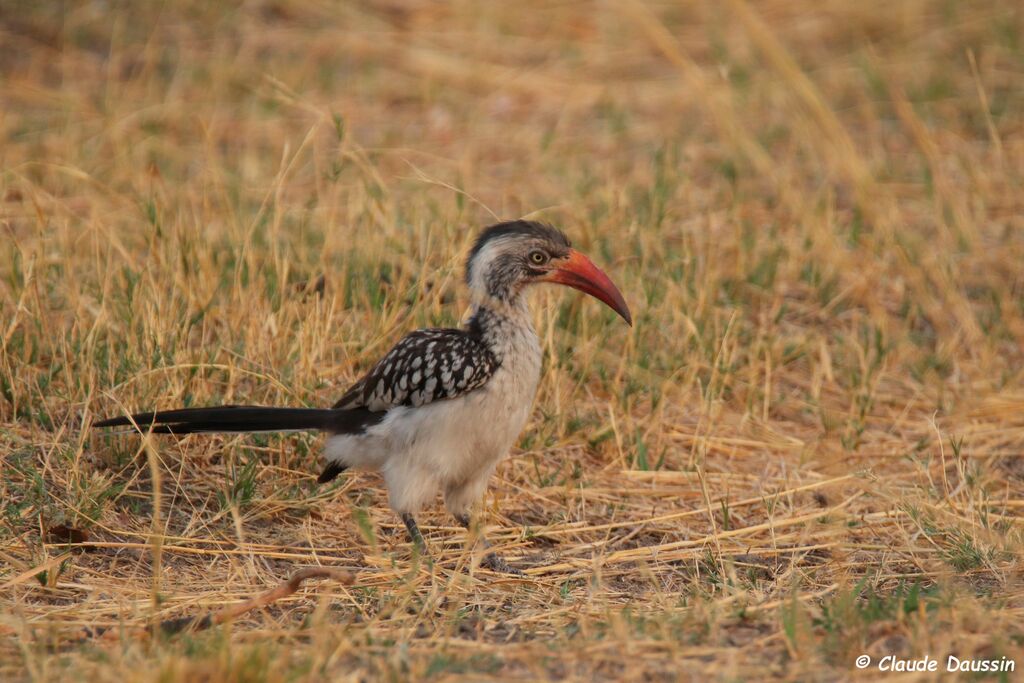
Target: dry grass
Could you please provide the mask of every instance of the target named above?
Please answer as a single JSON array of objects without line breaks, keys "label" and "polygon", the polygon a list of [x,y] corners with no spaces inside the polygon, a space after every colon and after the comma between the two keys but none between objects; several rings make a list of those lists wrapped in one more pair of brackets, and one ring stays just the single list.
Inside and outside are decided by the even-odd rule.
[{"label": "dry grass", "polygon": [[[855,655],[1008,656],[1023,668],[1024,364],[1024,12],[1017,2],[665,2],[437,4],[413,0],[341,5],[311,1],[18,4],[1,1],[0,15],[0,678],[121,680],[604,679],[856,678]],[[466,307],[459,263],[477,225],[526,213],[560,224],[618,280],[638,319],[631,331],[596,303],[561,290],[536,294],[547,365],[532,422],[484,501],[489,534],[529,575],[524,579],[490,575],[438,505],[422,518],[439,562],[416,565],[376,477],[358,474],[318,489],[317,440],[306,436],[152,439],[95,435],[82,426],[119,410],[210,403],[327,405],[404,330],[457,321]],[[260,594],[303,566],[358,569],[354,586],[316,582],[272,606],[206,632],[146,643],[129,634],[152,621],[208,612]],[[84,627],[125,628],[122,639],[78,640]],[[89,535],[71,548],[46,532],[61,524]]]}]

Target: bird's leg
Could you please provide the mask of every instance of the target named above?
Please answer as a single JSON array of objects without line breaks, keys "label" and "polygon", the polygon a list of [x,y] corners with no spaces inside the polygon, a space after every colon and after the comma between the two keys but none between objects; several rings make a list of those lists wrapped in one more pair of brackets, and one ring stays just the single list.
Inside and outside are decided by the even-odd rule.
[{"label": "bird's leg", "polygon": [[411,513],[401,513],[401,518],[407,529],[410,538],[415,548],[422,557],[428,557],[427,547],[424,539],[419,529],[416,521],[414,517]]},{"label": "bird's leg", "polygon": [[[505,573],[517,575],[523,575],[522,571],[508,564],[508,562],[494,552],[487,552],[480,565],[499,573]],[[470,516],[466,513],[457,513],[453,516],[462,526],[468,530],[472,530],[472,525]],[[485,548],[489,549],[491,547],[486,538],[481,535],[480,539]]]}]

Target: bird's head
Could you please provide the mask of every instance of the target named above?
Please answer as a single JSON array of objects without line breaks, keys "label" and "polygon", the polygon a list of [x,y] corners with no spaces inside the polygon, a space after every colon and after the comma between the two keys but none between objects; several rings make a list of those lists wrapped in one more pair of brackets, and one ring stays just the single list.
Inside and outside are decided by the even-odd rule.
[{"label": "bird's head", "polygon": [[628,324],[632,324],[631,314],[620,292],[604,272],[582,253],[572,248],[566,236],[554,227],[532,221],[519,220],[500,223],[486,228],[479,236],[469,254],[466,267],[466,281],[476,297],[508,302],[519,296],[526,286],[534,283],[551,282],[575,288],[597,298],[618,313]]}]

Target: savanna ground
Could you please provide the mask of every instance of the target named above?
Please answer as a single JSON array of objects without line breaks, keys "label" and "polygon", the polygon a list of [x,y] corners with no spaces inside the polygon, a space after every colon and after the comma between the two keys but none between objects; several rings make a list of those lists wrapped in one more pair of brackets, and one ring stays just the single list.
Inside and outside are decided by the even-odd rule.
[{"label": "savanna ground", "polygon": [[[855,656],[1010,657],[1024,668],[1024,385],[1024,8],[1017,2],[876,1],[456,3],[196,2],[22,2],[0,0],[0,679],[185,680],[779,679],[830,680],[884,675],[853,667]],[[478,225],[523,214],[560,224],[622,286],[637,321],[631,330],[596,302],[564,289],[534,294],[547,365],[531,422],[482,505],[487,533],[527,576],[499,576],[477,567],[481,555],[438,505],[422,516],[436,563],[416,562],[376,476],[355,473],[318,488],[318,440],[311,436],[146,438],[90,433],[89,421],[126,410],[224,402],[327,406],[402,333],[418,326],[456,324],[467,308],[460,263]],[[354,584],[310,580],[296,594],[207,631],[145,639],[139,630],[162,619],[203,614],[257,595],[306,566],[356,569]]]}]

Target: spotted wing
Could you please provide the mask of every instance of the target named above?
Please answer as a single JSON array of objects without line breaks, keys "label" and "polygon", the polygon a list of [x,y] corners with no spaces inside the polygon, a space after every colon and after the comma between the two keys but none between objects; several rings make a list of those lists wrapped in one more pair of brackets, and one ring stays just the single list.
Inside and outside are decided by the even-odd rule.
[{"label": "spotted wing", "polygon": [[402,339],[360,380],[335,404],[335,408],[351,408],[364,407],[372,411],[383,411],[396,406],[419,406],[436,401],[454,398],[479,388],[487,382],[498,367],[498,361],[486,346],[474,336],[464,331],[455,329],[431,329],[413,332]]}]

